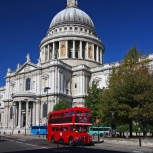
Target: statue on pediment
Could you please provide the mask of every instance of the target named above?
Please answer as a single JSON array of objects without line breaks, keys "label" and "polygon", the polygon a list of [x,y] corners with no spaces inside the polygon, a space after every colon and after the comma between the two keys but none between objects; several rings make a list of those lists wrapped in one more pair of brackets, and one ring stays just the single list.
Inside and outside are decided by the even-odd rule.
[{"label": "statue on pediment", "polygon": [[30,54],[28,53],[26,57],[27,58],[27,62],[28,62],[32,61],[30,59]]}]

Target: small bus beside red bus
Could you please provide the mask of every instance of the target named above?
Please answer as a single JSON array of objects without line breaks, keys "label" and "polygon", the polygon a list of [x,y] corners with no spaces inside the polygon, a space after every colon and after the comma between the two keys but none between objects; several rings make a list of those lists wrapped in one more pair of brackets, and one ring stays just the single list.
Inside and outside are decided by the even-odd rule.
[{"label": "small bus beside red bus", "polygon": [[73,145],[79,141],[81,141],[85,144],[91,144],[92,142],[92,137],[88,132],[88,127],[92,125],[91,122],[91,113],[90,109],[81,107],[73,107],[75,108],[64,109],[66,110],[61,110],[49,113],[48,120],[48,127],[47,138],[48,140],[54,142],[58,142],[61,138],[65,144],[66,143],[70,145]]}]

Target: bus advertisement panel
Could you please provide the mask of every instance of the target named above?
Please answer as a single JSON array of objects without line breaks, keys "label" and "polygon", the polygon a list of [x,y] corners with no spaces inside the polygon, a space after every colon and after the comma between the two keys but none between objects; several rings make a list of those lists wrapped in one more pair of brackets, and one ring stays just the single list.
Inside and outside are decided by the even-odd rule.
[{"label": "bus advertisement panel", "polygon": [[81,141],[85,143],[83,144],[88,144],[92,143],[92,137],[88,132],[88,127],[92,125],[91,122],[91,111],[87,108],[77,107],[73,107],[75,108],[71,108],[63,110],[53,112],[49,113],[48,120],[48,129],[47,138],[48,140],[53,142],[57,142],[62,139],[64,143],[66,143],[70,145],[73,145],[79,141]]}]

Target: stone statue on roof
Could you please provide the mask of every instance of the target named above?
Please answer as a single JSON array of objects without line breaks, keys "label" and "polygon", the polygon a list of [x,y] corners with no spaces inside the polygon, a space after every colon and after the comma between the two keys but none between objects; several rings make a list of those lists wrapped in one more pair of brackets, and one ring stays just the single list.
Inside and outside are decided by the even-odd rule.
[{"label": "stone statue on roof", "polygon": [[27,62],[28,62],[32,61],[30,59],[30,54],[28,53],[26,57],[27,58]]}]

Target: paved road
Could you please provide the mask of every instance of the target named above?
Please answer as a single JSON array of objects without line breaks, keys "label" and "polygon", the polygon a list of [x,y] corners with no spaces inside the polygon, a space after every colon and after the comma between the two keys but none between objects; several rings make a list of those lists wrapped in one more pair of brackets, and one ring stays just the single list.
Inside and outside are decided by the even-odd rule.
[{"label": "paved road", "polygon": [[[0,142],[0,153],[10,152],[13,153],[21,153],[19,152],[26,153],[46,153],[58,153],[62,152],[77,153],[81,153],[82,151],[88,153],[102,153],[100,152],[107,153],[118,153],[115,151],[103,150],[102,148],[96,149],[96,147],[94,146],[90,147],[86,147],[85,145],[84,149],[82,146],[78,147],[70,147],[66,145],[66,146],[54,144],[51,143],[46,141],[47,140],[42,139],[24,138],[14,138],[4,137]],[[123,153],[125,152],[121,152],[119,153]]]},{"label": "paved road", "polygon": [[[119,150],[119,148],[115,148],[112,146],[96,144],[95,146],[88,146],[82,147],[84,146],[74,147],[70,147],[66,145],[66,146],[54,144],[51,143],[46,141],[45,139],[36,139],[31,137],[27,138],[23,137],[19,138],[20,137],[2,137],[4,138],[0,140],[0,153],[4,153],[8,152],[15,153],[21,153],[19,152],[26,153],[59,153],[63,152],[74,153],[79,153],[83,152],[88,153],[145,153],[139,150],[127,149],[121,147]],[[148,153],[147,151],[146,153]]]}]

